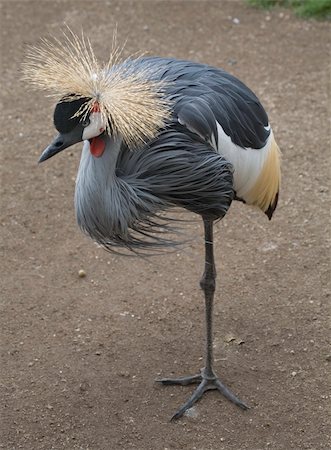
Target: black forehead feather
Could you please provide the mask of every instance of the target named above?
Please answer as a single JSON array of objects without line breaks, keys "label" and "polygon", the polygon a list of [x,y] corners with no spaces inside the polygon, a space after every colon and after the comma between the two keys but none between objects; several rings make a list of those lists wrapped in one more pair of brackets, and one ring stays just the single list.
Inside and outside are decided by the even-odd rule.
[{"label": "black forehead feather", "polygon": [[90,99],[84,98],[70,101],[61,101],[56,105],[54,113],[54,124],[56,129],[61,133],[67,133],[74,129],[78,124],[81,118],[77,117],[72,118],[76,112],[80,109],[83,104]]}]

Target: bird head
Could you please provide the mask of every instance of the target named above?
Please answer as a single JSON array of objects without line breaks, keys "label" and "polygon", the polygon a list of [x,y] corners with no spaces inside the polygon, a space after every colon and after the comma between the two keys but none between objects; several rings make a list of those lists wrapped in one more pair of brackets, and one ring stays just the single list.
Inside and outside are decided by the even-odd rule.
[{"label": "bird head", "polygon": [[23,81],[29,81],[36,88],[48,91],[50,96],[62,99],[56,106],[54,114],[54,124],[59,134],[55,139],[43,152],[39,161],[43,161],[76,143],[85,140],[89,141],[92,155],[96,157],[102,156],[105,146],[107,135],[125,142],[129,148],[133,149],[155,138],[161,129],[166,125],[172,114],[172,104],[165,94],[167,82],[155,80],[152,67],[148,66],[141,57],[120,60],[120,51],[114,46],[105,65],[98,62],[88,39],[82,34],[81,39],[69,29],[63,36],[63,42],[55,38],[49,40],[43,39],[39,45],[29,48],[23,67]]},{"label": "bird head", "polygon": [[81,98],[69,101],[60,101],[56,106],[54,112],[54,125],[59,133],[50,145],[45,149],[40,157],[39,162],[43,162],[56,154],[77,143],[85,140],[89,140],[91,154],[95,157],[101,157],[104,151],[106,144],[106,137],[105,132],[106,128],[106,124],[100,112],[100,108],[96,102],[91,110],[85,114],[80,114],[86,104],[90,100],[87,98]]}]

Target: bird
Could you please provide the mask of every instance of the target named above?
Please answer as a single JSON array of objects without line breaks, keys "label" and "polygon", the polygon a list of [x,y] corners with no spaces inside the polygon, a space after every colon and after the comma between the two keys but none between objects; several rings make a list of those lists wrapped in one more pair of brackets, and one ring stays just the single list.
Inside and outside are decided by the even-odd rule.
[{"label": "bird", "polygon": [[75,207],[77,222],[82,231],[108,251],[130,251],[135,255],[156,254],[180,244],[183,236],[178,230],[178,220],[167,217],[172,208],[183,208],[200,216],[203,222],[205,246],[204,269],[200,285],[204,295],[206,330],[205,366],[197,375],[155,380],[164,385],[198,385],[189,398],[172,416],[172,420],[180,418],[209,390],[216,390],[244,411],[249,406],[237,397],[219,378],[214,369],[213,346],[213,313],[216,273],[213,239],[214,224],[224,217],[234,200],[259,209],[271,219],[277,207],[281,177],[281,155],[265,110],[257,96],[239,79],[222,69],[198,62],[167,57],[141,55],[124,58],[113,44],[108,62],[101,64],[97,59],[90,42],[83,34],[79,36],[70,30],[64,33],[64,39],[43,39],[39,45],[30,48],[23,64],[23,78],[36,88],[48,91],[48,95],[57,99],[53,119],[58,134],[42,153],[38,162],[43,162],[79,142],[84,142],[75,186]]}]

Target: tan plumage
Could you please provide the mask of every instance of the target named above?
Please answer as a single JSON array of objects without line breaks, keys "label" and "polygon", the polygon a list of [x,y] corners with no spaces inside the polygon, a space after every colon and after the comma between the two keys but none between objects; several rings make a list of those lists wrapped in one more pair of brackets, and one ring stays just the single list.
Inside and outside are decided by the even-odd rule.
[{"label": "tan plumage", "polygon": [[63,99],[60,101],[69,101],[80,98],[87,98],[91,99],[74,115],[84,118],[92,111],[96,104],[106,125],[108,134],[116,135],[120,135],[131,149],[132,148],[156,136],[159,129],[163,127],[170,116],[170,103],[163,97],[164,82],[151,80],[151,75],[147,69],[142,69],[130,59],[120,62],[120,51],[114,44],[108,61],[103,66],[97,61],[89,40],[82,34],[81,39],[69,29],[67,33],[63,33],[64,43],[54,37],[50,40],[43,39],[40,46],[31,47],[28,52],[26,60],[23,65],[24,79],[30,82],[37,88],[47,90],[50,96]]},{"label": "tan plumage", "polygon": [[276,207],[277,197],[279,192],[281,179],[280,164],[281,155],[280,150],[273,136],[272,135],[271,146],[260,173],[255,183],[248,193],[246,194],[245,199],[247,203],[258,207],[265,212],[271,207]]}]

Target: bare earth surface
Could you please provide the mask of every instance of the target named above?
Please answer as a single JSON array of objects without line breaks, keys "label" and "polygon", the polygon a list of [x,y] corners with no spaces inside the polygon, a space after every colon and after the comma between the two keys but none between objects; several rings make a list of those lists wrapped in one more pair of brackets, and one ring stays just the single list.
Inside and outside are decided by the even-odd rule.
[{"label": "bare earth surface", "polygon": [[[142,450],[330,449],[330,292],[328,288],[330,270],[327,240],[329,233],[329,125],[327,112],[330,45],[330,23],[303,21],[280,9],[269,13],[248,8],[242,2],[136,1],[8,1],[1,3],[1,234],[2,267],[1,272],[1,448],[8,450],[77,450],[137,449]],[[125,258],[106,253],[81,234],[76,225],[73,207],[74,182],[80,155],[79,145],[38,167],[37,157],[55,134],[52,124],[53,102],[18,81],[20,66],[27,45],[50,33],[58,35],[64,21],[79,33],[81,26],[90,37],[99,57],[106,58],[116,22],[120,43],[127,39],[125,55],[138,51],[193,59],[225,68],[243,80],[258,94],[267,109],[283,154],[283,183],[279,207],[270,224],[264,215],[237,202],[216,230],[216,253],[218,272],[215,312],[215,347],[216,369],[223,381],[252,407],[245,413],[214,392],[208,392],[188,416],[175,423],[168,421],[179,405],[187,399],[193,387],[160,387],[153,382],[159,376],[193,374],[203,365],[204,307],[198,283],[203,267],[202,229],[198,220],[186,226],[192,242],[186,251],[148,260]],[[77,276],[80,269],[87,271],[85,279]]]}]

